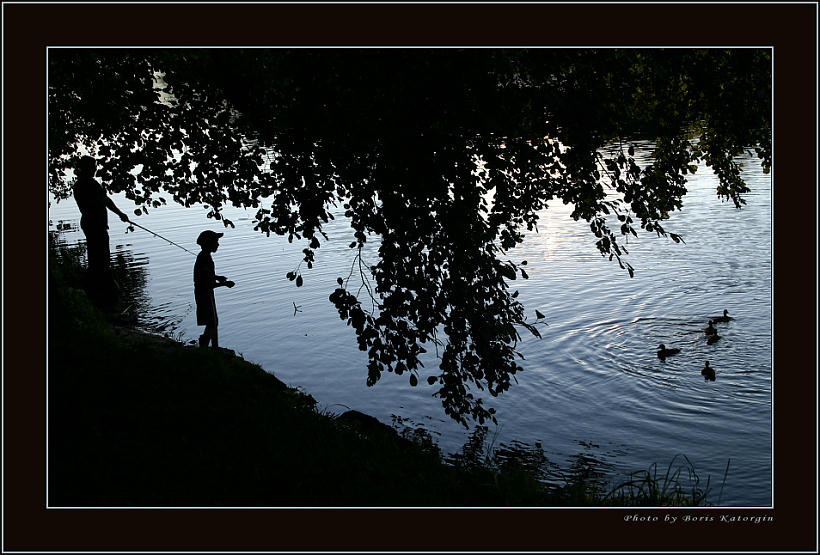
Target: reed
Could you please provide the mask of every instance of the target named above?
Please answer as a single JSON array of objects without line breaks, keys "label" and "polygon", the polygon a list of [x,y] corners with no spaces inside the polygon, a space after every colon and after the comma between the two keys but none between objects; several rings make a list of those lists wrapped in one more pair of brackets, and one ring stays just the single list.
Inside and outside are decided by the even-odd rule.
[{"label": "reed", "polygon": [[[711,477],[707,477],[706,482],[702,484],[693,464],[685,455],[677,454],[670,462],[663,474],[659,474],[658,463],[653,463],[648,469],[631,473],[627,480],[618,484],[602,497],[601,505],[634,506],[703,506],[708,504],[708,498],[711,492]],[[728,474],[728,465],[724,477],[724,485]]]}]

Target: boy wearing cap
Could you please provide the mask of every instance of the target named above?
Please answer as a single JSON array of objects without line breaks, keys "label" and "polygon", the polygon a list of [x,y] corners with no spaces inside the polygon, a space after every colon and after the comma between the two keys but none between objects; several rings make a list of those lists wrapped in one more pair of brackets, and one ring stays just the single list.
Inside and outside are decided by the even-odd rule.
[{"label": "boy wearing cap", "polygon": [[218,320],[213,289],[220,286],[233,287],[235,283],[222,276],[217,276],[211,254],[219,248],[218,239],[224,235],[210,230],[205,230],[198,236],[197,243],[203,249],[197,256],[194,268],[194,280],[195,298],[197,306],[197,325],[205,325],[205,331],[199,338],[199,345],[205,348],[210,342],[213,348],[218,348],[218,336],[217,332]]}]

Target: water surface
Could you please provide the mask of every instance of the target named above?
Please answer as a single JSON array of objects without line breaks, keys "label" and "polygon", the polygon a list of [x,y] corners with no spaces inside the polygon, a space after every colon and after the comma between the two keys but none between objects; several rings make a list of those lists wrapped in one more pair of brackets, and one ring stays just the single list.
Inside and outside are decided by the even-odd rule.
[{"label": "water surface", "polygon": [[[645,233],[629,242],[628,260],[637,271],[632,279],[617,264],[600,257],[587,224],[570,220],[571,207],[555,202],[542,212],[538,231],[508,255],[513,261],[527,260],[530,279],[512,282],[533,321],[535,308],[547,316],[540,341],[522,330],[523,371],[508,393],[487,402],[498,410],[499,427],[491,426],[487,437],[495,446],[540,443],[550,461],[566,466],[584,453],[614,479],[657,462],[662,473],[677,454],[686,455],[703,481],[711,476],[715,501],[729,459],[729,474],[719,503],[732,506],[767,506],[771,505],[772,446],[772,246],[771,181],[750,158],[743,173],[752,190],[742,211],[715,196],[716,178],[703,166],[690,181],[682,212],[673,214],[665,229],[683,235],[686,245]],[[196,236],[205,228],[226,232],[214,257],[217,272],[237,282],[233,289],[217,288],[220,343],[313,395],[324,410],[340,413],[352,407],[385,421],[426,428],[446,454],[460,449],[470,432],[447,418],[422,373],[419,387],[410,388],[407,375],[385,374],[373,388],[366,387],[366,355],[357,348],[354,331],[340,319],[328,296],[336,287],[336,277],[347,277],[353,259],[352,234],[340,212],[324,229],[330,238],[317,251],[313,270],[300,265],[302,244],[277,236],[267,237],[251,229],[254,211],[229,208],[224,213],[237,224],[234,230],[206,217],[206,209],[163,206],[134,221],[197,253]],[[194,256],[138,229],[130,234],[115,216],[110,218],[112,254],[129,253],[129,263],[146,268],[151,313],[142,315],[142,326],[193,341],[203,330],[196,325],[192,278]],[[50,206],[51,229],[68,226],[61,236],[68,243],[83,241],[76,204],[70,199]],[[719,315],[725,307],[736,320],[719,326],[722,340],[707,346],[703,332],[709,317]],[[681,354],[661,361],[654,354],[659,343],[683,349]],[[706,359],[717,370],[717,381],[707,383],[700,373]],[[305,285],[298,289],[284,274],[300,267]],[[129,213],[135,207],[121,195],[113,197],[118,206]],[[438,374],[434,352],[424,362],[428,372]],[[375,262],[372,246],[364,257]]]}]

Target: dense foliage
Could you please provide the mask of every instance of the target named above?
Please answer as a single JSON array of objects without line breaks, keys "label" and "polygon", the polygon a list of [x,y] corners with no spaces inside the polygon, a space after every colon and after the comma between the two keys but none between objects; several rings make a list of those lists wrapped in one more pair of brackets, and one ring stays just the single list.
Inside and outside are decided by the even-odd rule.
[{"label": "dense foliage", "polygon": [[[59,198],[71,195],[66,173],[78,151],[88,149],[100,159],[99,177],[111,191],[122,191],[138,205],[137,216],[165,202],[165,194],[186,206],[204,204],[211,217],[223,220],[220,209],[228,204],[256,208],[255,229],[305,242],[304,263],[310,269],[335,206],[343,205],[353,230],[352,251],[357,269],[329,296],[343,319],[355,329],[360,348],[369,352],[368,384],[374,384],[383,372],[409,373],[411,386],[419,384],[420,356],[432,343],[440,352],[440,370],[427,376],[448,414],[460,421],[494,418],[474,388],[496,395],[508,389],[520,368],[516,348],[521,328],[539,334],[508,282],[526,276],[525,261],[511,261],[506,254],[537,224],[538,212],[554,199],[573,205],[572,217],[588,221],[601,253],[633,274],[622,239],[641,230],[682,240],[662,227],[670,212],[681,208],[688,174],[705,162],[719,177],[718,195],[740,207],[747,188],[734,157],[753,147],[767,170],[771,164],[771,62],[769,50],[346,49],[64,50],[49,53],[49,170],[51,191]],[[655,139],[653,162],[643,167],[636,163],[631,140]],[[367,267],[360,258],[363,244],[378,240],[379,262]],[[286,275],[299,286],[304,278],[299,270]]]}]

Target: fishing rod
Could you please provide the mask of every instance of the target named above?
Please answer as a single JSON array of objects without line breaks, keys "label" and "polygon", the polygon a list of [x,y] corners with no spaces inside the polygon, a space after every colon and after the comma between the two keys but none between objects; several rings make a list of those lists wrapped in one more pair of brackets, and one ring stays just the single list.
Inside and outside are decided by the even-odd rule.
[{"label": "fishing rod", "polygon": [[138,227],[146,231],[159,238],[164,240],[173,245],[195,256],[197,256],[196,254],[190,251],[184,247],[148,229],[141,225],[134,222],[129,219],[128,222],[130,224]]}]

